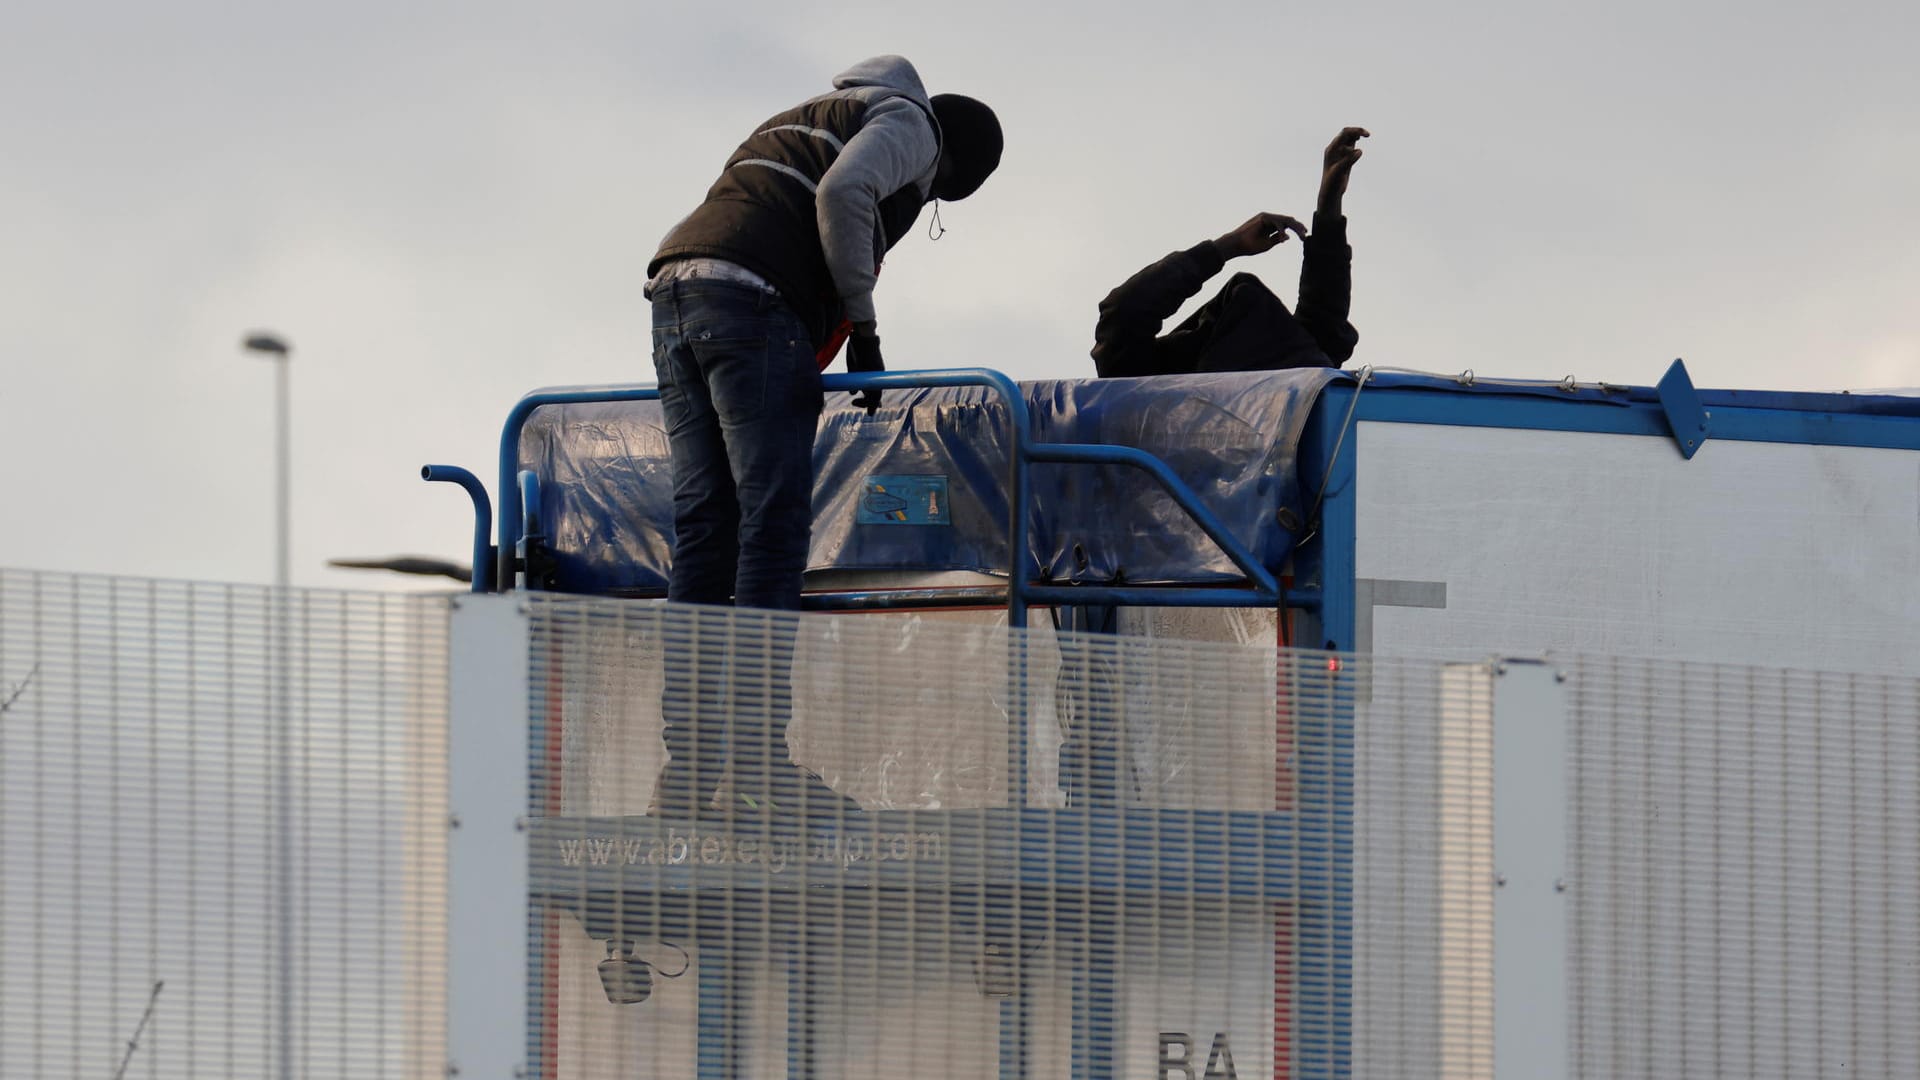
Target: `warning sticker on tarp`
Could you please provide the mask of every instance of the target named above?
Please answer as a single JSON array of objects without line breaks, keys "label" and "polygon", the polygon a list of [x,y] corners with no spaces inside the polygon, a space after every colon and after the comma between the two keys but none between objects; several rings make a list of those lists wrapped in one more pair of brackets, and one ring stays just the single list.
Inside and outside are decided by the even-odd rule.
[{"label": "warning sticker on tarp", "polygon": [[874,475],[867,477],[857,511],[857,523],[862,524],[887,525],[950,525],[950,509],[947,477],[943,475]]}]

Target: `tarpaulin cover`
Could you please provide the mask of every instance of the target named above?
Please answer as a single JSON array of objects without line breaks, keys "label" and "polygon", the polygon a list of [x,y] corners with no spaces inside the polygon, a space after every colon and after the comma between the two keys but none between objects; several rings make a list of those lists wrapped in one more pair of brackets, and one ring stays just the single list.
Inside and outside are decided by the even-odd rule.
[{"label": "tarpaulin cover", "polygon": [[[814,455],[816,484],[809,570],[961,570],[1007,575],[1008,414],[989,388],[888,391],[884,407],[872,418],[835,393],[821,419]],[[1296,447],[1317,393],[1341,373],[1315,370],[1023,383],[1035,441],[1136,447],[1158,456],[1262,563],[1276,570],[1295,539],[1278,518],[1305,519]],[[542,481],[540,522],[557,562],[554,587],[564,591],[625,594],[663,590],[671,560],[672,510],[668,446],[658,402],[546,405],[533,412],[520,438],[520,468],[534,470]],[[1053,580],[1197,583],[1240,578],[1230,561],[1146,473],[1121,466],[1031,465],[1030,544],[1040,573]]]}]

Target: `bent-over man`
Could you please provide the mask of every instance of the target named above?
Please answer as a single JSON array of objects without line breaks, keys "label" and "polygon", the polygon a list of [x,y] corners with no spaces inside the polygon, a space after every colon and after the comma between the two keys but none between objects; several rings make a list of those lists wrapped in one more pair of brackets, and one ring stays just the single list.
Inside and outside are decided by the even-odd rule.
[{"label": "bent-over man", "polygon": [[[928,94],[911,62],[895,55],[861,61],[833,79],[833,90],[769,117],[738,146],[698,207],[670,230],[649,265],[654,362],[670,449],[675,519],[670,601],[796,611],[810,542],[814,438],[823,401],[820,374],[846,333],[852,371],[883,371],[872,291],[882,258],[905,235],[928,200],[966,198],[997,168],[1003,144],[994,111],[970,97]],[[785,728],[791,702],[792,627],[774,620],[765,646],[734,641],[723,656],[690,645],[668,655],[663,706],[670,759],[657,802],[671,814],[708,811],[725,762],[740,800],[749,810],[800,810],[811,792],[816,809],[839,804],[817,779],[786,763]]]}]

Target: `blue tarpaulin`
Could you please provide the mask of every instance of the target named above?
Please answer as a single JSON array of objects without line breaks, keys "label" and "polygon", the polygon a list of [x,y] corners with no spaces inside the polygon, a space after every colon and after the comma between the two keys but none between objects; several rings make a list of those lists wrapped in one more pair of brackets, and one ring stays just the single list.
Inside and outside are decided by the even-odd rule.
[{"label": "blue tarpaulin", "polygon": [[[891,391],[874,417],[831,394],[816,440],[814,515],[809,571],[970,571],[1006,576],[1008,410],[985,388]],[[1032,418],[1032,441],[1136,447],[1160,457],[1264,564],[1277,570],[1295,538],[1280,520],[1304,520],[1303,489],[1314,481],[1298,476],[1297,444],[1316,397],[1340,372],[1314,370],[1022,383]],[[663,591],[671,561],[672,511],[668,446],[657,401],[541,406],[523,429],[518,458],[541,478],[540,520],[556,563],[555,588],[572,592],[630,594]],[[1144,473],[1115,466],[1032,465],[1031,540],[1034,561],[1046,578],[1145,584],[1218,582],[1241,576],[1228,559]]]}]

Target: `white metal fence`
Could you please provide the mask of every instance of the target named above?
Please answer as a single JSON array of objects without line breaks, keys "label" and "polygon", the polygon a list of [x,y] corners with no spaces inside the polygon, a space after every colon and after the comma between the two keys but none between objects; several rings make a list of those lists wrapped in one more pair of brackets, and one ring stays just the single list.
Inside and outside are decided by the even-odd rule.
[{"label": "white metal fence", "polygon": [[[625,604],[540,601],[532,612],[535,802],[547,814],[533,833],[535,877],[550,903],[540,939],[548,981],[539,994],[542,1075],[959,1076],[1064,1074],[1068,1064],[1131,1076],[1214,1051],[1254,1076],[1271,1069],[1275,1028],[1274,905],[1262,897],[1254,839],[1287,782],[1275,765],[1274,652],[1008,630],[993,613],[809,618]],[[1184,757],[1135,770],[1123,733],[1145,724],[1183,733]],[[691,775],[696,797],[659,804],[667,747],[709,760]],[[609,949],[621,971],[649,970],[649,1000],[620,1002],[605,978]],[[1073,792],[1089,817],[1060,817]]]},{"label": "white metal fence", "polygon": [[[1243,645],[1008,628],[997,612],[809,617],[534,597],[528,617],[533,890],[545,901],[533,936],[539,982],[530,998],[539,1075],[578,1078],[638,1075],[838,1077],[1126,1076],[1425,1075],[1457,1009],[1487,1013],[1488,947],[1489,882],[1470,878],[1472,845],[1488,840],[1485,746],[1493,667],[1393,661]],[[662,798],[674,745],[713,766],[687,774],[696,796]],[[1448,1003],[1455,982],[1482,995]]]},{"label": "white metal fence", "polygon": [[1574,917],[1568,976],[1572,992],[1573,1075],[1589,1078],[1659,1075],[1736,1078],[1908,1078],[1920,1076],[1920,679],[1589,658],[1573,665],[1571,784]]},{"label": "white metal fence", "polygon": [[[0,594],[0,1077],[443,1076],[445,985],[472,1022],[461,973],[490,969],[515,1006],[494,1028],[499,1060],[462,1059],[462,1076],[945,1077],[1915,1077],[1920,1058],[1920,681],[1611,659],[1418,661],[1006,626],[997,612],[801,617],[535,595],[490,601],[505,647],[476,651],[449,599],[296,591],[280,614],[268,589],[1,571]],[[502,764],[501,782],[470,790],[462,860],[446,866],[449,710],[458,761]],[[504,930],[447,940],[449,914],[479,898],[510,914]],[[1151,633],[1156,615],[1132,612],[1119,625]]]},{"label": "white metal fence", "polygon": [[285,664],[275,663],[279,610],[271,589],[0,570],[0,931],[0,1075],[8,1078],[442,1076],[443,800],[446,603],[442,600],[300,590],[285,597]]}]

